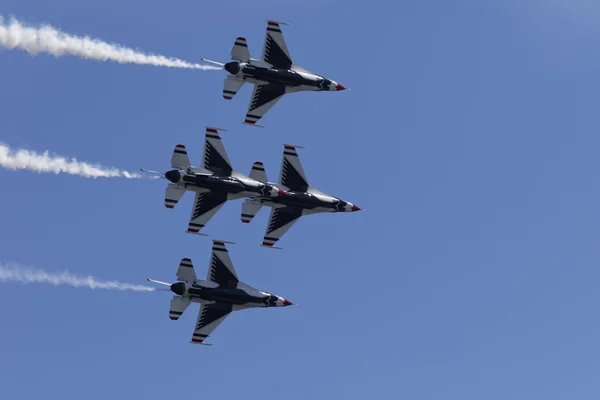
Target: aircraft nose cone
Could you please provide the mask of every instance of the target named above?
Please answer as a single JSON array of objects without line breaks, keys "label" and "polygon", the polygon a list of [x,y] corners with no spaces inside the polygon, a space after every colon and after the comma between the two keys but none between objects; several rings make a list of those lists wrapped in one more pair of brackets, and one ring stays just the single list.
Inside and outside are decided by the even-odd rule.
[{"label": "aircraft nose cone", "polygon": [[338,83],[337,82],[336,89],[338,91],[346,90],[346,88],[342,85]]},{"label": "aircraft nose cone", "polygon": [[175,170],[172,170],[165,173],[165,178],[171,182],[176,184],[177,183],[179,182],[181,178],[181,174],[179,171]]},{"label": "aircraft nose cone", "polygon": [[359,207],[355,205],[352,205],[351,211],[353,212],[357,211],[361,211],[362,209]]},{"label": "aircraft nose cone", "polygon": [[278,196],[281,197],[287,195],[287,192],[281,189],[278,189]]},{"label": "aircraft nose cone", "polygon": [[290,301],[286,299],[284,299],[283,306],[289,306],[294,304]]}]

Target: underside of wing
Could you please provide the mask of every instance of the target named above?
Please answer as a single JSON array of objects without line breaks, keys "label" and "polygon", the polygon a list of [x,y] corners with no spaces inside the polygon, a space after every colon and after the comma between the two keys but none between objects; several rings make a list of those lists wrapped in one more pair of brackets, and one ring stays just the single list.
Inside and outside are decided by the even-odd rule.
[{"label": "underside of wing", "polygon": [[274,21],[268,21],[265,40],[263,50],[262,59],[276,68],[290,69],[293,63],[279,24]]},{"label": "underside of wing", "polygon": [[193,343],[202,343],[217,327],[229,314],[232,310],[232,306],[224,303],[216,303],[212,304],[202,304],[200,308],[193,335],[191,341]]},{"label": "underside of wing", "polygon": [[262,246],[269,247],[274,247],[274,245],[293,225],[302,215],[302,209],[295,207],[283,207],[279,208],[272,208],[267,228],[263,241]]},{"label": "underside of wing", "polygon": [[289,188],[290,191],[306,192],[309,187],[306,177],[295,146],[291,145],[284,145],[283,158],[280,173],[279,183]]},{"label": "underside of wing", "polygon": [[214,239],[210,263],[207,276],[207,280],[213,281],[222,287],[231,288],[236,288],[239,281],[235,270],[224,242],[216,240]]},{"label": "underside of wing", "polygon": [[225,203],[227,199],[227,194],[219,192],[208,192],[204,193],[197,193],[195,197],[194,205],[187,231],[189,233],[199,233],[199,232]]},{"label": "underside of wing", "polygon": [[278,84],[267,84],[263,85],[255,85],[246,117],[244,123],[253,125],[265,115],[281,98],[285,93],[285,86]]},{"label": "underside of wing", "polygon": [[231,175],[232,169],[231,164],[219,134],[219,128],[206,127],[205,142],[202,164],[203,168],[210,170],[217,174],[226,176]]}]

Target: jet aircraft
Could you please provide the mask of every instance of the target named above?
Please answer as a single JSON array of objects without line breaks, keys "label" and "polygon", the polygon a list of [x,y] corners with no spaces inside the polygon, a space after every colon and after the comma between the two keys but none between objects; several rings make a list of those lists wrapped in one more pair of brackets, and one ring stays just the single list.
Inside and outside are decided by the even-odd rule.
[{"label": "jet aircraft", "polygon": [[230,242],[219,240],[213,240],[212,252],[209,263],[209,268],[206,280],[198,279],[194,270],[192,262],[189,258],[182,259],[177,272],[177,282],[172,284],[148,278],[148,281],[169,286],[171,291],[175,293],[170,304],[169,319],[177,320],[191,303],[201,303],[196,323],[190,343],[211,345],[203,342],[231,312],[248,308],[265,307],[280,307],[289,306],[293,303],[282,297],[263,291],[255,289],[239,280],[225,244]]},{"label": "jet aircraft", "polygon": [[337,91],[346,90],[344,86],[334,81],[306,70],[293,63],[281,30],[280,25],[288,25],[284,22],[268,21],[261,60],[251,58],[246,39],[240,36],[236,39],[231,52],[232,62],[222,63],[202,58],[203,61],[222,66],[229,74],[224,81],[223,97],[230,101],[247,81],[255,85],[244,123],[261,127],[263,126],[256,123],[287,93],[303,91]]},{"label": "jet aircraft", "polygon": [[[165,199],[165,206],[172,209],[181,198],[186,191],[192,191],[196,193],[192,213],[187,230],[188,233],[204,235],[200,231],[224,204],[228,200],[247,197],[262,198],[273,198],[285,196],[286,192],[271,184],[260,182],[232,169],[230,162],[218,132],[225,129],[206,127],[205,143],[201,169],[191,165],[185,146],[179,143],[175,148],[171,160],[171,165],[173,169],[165,173],[164,177],[171,182],[166,188]],[[152,170],[141,169],[147,172],[157,172]],[[263,163],[257,162],[255,166]]]},{"label": "jet aircraft", "polygon": [[[272,208],[262,246],[273,248],[280,248],[273,246],[290,228],[303,215],[328,212],[352,212],[363,210],[350,202],[323,193],[309,185],[296,149],[303,147],[286,144],[284,146],[283,157],[279,179],[279,187],[286,187],[286,196],[266,198],[253,197],[246,200],[242,206],[241,221],[248,224],[264,205]],[[266,183],[268,179],[264,167],[255,164],[250,175],[254,179]]]}]

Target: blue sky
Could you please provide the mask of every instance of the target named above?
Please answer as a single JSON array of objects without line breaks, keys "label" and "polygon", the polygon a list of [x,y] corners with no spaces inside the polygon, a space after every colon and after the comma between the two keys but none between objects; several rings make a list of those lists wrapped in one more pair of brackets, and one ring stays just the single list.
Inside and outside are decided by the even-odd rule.
[{"label": "blue sky", "polygon": [[[124,169],[167,168],[173,145],[184,142],[192,159],[201,160],[204,124],[229,128],[223,139],[235,168],[247,172],[256,159],[264,162],[271,180],[277,179],[283,142],[307,146],[300,154],[310,183],[324,192],[352,201],[368,211],[346,215],[315,215],[302,220],[281,240],[282,252],[260,248],[268,213],[263,210],[249,226],[239,222],[241,201],[228,203],[205,229],[213,237],[237,242],[229,251],[241,279],[254,286],[284,296],[300,305],[288,308],[248,310],[232,315],[211,335],[212,349],[188,344],[198,309],[191,307],[177,323],[168,319],[169,294],[117,292],[7,284],[1,285],[0,368],[3,399],[32,399],[41,396],[163,399],[167,396],[308,398],[513,399],[597,399],[600,394],[597,304],[600,187],[597,180],[600,115],[597,111],[600,12],[587,1],[492,1],[348,2],[312,0],[292,4],[275,1],[210,3],[193,1],[157,2],[4,0],[0,14],[36,24],[46,22],[66,31],[197,63],[201,57],[226,60],[235,36],[247,36],[251,53],[259,57],[267,18],[291,21],[283,31],[295,63],[351,87],[352,92],[287,95],[263,120],[265,130],[241,125],[251,90],[246,86],[231,103],[221,99],[223,72],[180,70],[0,51],[0,141],[15,147],[43,150]],[[142,284],[147,276],[172,281],[180,258],[191,257],[200,276],[206,273],[211,239],[184,234],[193,197],[187,194],[173,211],[163,207],[164,181],[95,180],[0,170],[0,259],[26,265]]]}]

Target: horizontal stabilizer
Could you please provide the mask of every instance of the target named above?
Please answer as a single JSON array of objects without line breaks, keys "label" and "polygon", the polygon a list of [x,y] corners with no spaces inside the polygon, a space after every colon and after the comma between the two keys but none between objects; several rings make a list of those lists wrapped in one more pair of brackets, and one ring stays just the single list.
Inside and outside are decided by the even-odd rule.
[{"label": "horizontal stabilizer", "polygon": [[188,299],[178,296],[173,296],[170,306],[169,317],[172,320],[177,320],[185,311],[190,304],[192,302]]},{"label": "horizontal stabilizer", "polygon": [[244,223],[250,223],[251,221],[260,210],[263,206],[261,202],[256,200],[251,199],[247,199],[242,205],[241,221]]},{"label": "horizontal stabilizer", "polygon": [[191,259],[187,258],[183,258],[181,261],[177,271],[177,279],[180,281],[194,281],[198,278],[195,273]]},{"label": "horizontal stabilizer", "polygon": [[185,189],[182,188],[174,184],[168,184],[166,189],[165,196],[165,206],[168,208],[173,208],[185,193]]},{"label": "horizontal stabilizer", "polygon": [[263,183],[268,183],[268,181],[263,162],[258,161],[253,164],[249,177]]},{"label": "horizontal stabilizer", "polygon": [[231,60],[237,60],[241,62],[248,62],[250,59],[250,55],[246,39],[243,37],[238,37],[235,41],[231,51]]},{"label": "horizontal stabilizer", "polygon": [[179,144],[175,148],[171,160],[171,164],[172,168],[181,169],[186,169],[191,166],[185,145]]},{"label": "horizontal stabilizer", "polygon": [[224,81],[223,93],[223,97],[228,100],[230,100],[234,97],[244,84],[244,80],[228,75]]}]

